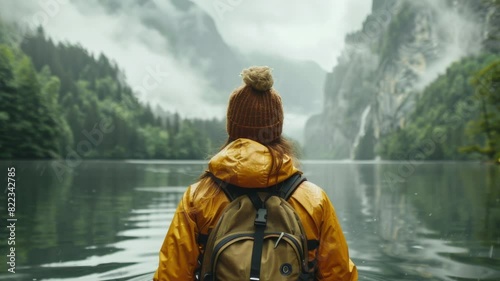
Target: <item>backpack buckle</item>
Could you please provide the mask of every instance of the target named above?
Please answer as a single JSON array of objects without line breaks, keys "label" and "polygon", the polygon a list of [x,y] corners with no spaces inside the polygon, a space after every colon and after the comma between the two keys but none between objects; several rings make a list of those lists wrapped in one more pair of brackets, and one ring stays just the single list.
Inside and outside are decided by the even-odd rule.
[{"label": "backpack buckle", "polygon": [[267,222],[267,209],[263,208],[259,208],[256,213],[255,223],[254,221],[255,226],[266,226]]}]

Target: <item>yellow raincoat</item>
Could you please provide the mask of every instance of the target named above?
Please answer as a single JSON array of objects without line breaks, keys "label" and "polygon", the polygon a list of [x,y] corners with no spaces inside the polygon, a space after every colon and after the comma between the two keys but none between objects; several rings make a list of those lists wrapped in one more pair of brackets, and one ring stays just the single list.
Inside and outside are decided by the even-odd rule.
[{"label": "yellow raincoat", "polygon": [[[212,184],[203,185],[199,182],[188,187],[176,211],[160,251],[159,264],[153,280],[158,281],[185,281],[194,280],[193,274],[197,265],[199,250],[197,240],[199,233],[206,234],[215,226],[222,211],[229,202],[225,194]],[[300,185],[289,200],[301,219],[309,240],[315,239],[320,241],[319,248],[310,252],[310,258],[316,257],[318,264],[317,280],[341,281],[358,280],[357,270],[349,257],[347,244],[333,207],[328,197],[322,189],[310,182],[306,181]],[[266,147],[257,142],[247,139],[237,139],[222,150],[210,160],[208,171],[221,180],[243,187],[264,188],[283,181],[298,171],[293,165],[291,158],[285,157],[279,174],[268,174],[271,167],[271,155]]]}]

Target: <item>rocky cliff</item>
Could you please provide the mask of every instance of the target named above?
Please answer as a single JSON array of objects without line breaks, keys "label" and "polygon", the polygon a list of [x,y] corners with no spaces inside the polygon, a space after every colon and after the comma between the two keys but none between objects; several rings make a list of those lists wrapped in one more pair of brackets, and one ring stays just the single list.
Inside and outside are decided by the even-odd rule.
[{"label": "rocky cliff", "polygon": [[344,52],[338,59],[338,63],[326,79],[323,112],[309,119],[305,132],[306,146],[305,153],[308,158],[359,159],[376,159],[375,147],[383,136],[405,126],[409,113],[413,110],[421,92],[430,83],[446,71],[448,66],[464,57],[484,52],[499,52],[498,40],[499,12],[497,1],[469,1],[465,0],[445,1],[424,1],[416,3],[412,1],[374,0],[372,12],[365,21],[361,30],[346,36],[346,46]]}]

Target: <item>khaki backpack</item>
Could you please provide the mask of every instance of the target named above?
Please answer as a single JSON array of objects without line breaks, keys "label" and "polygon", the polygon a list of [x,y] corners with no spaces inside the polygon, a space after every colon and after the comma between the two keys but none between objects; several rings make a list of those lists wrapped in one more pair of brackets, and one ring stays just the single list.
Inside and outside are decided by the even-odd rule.
[{"label": "khaki backpack", "polygon": [[264,189],[255,189],[241,188],[223,182],[217,178],[213,177],[231,201],[224,210],[216,226],[204,240],[208,239],[203,252],[199,259],[199,267],[195,274],[196,280],[209,281],[231,281],[248,280],[252,281],[307,280],[314,280],[314,263],[308,263],[308,243],[317,247],[317,241],[308,241],[299,217],[293,208],[287,201],[298,186],[306,179],[299,172],[278,185]]}]

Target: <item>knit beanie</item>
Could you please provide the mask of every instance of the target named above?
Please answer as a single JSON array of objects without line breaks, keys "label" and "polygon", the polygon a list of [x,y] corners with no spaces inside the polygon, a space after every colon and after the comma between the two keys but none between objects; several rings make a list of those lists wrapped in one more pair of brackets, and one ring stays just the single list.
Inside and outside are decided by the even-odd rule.
[{"label": "knit beanie", "polygon": [[226,129],[231,139],[246,138],[251,139],[263,144],[270,143],[277,139],[281,136],[284,118],[282,102],[278,92],[273,89],[273,79],[270,68],[266,66],[254,66],[242,71],[241,75],[244,85],[233,91],[230,97],[227,113],[227,118]]}]

